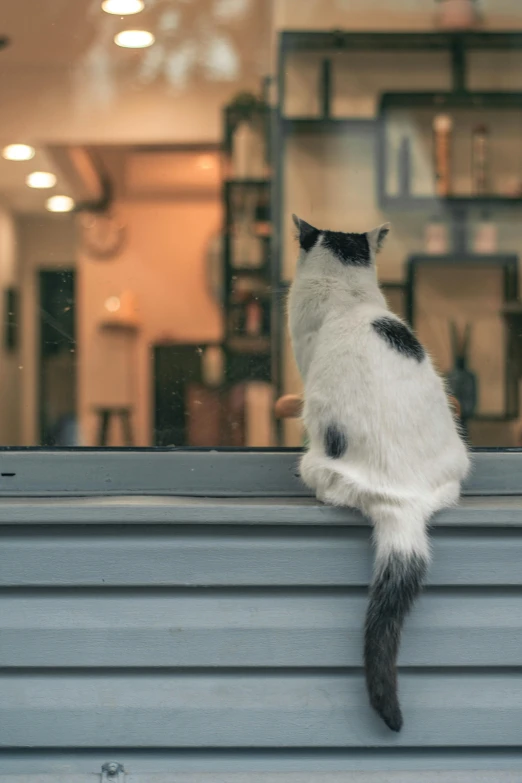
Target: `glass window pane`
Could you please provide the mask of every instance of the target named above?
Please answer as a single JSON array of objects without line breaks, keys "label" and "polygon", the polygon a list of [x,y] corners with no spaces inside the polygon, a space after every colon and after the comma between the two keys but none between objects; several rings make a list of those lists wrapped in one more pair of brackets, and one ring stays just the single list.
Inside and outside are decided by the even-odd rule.
[{"label": "glass window pane", "polygon": [[379,280],[390,311],[410,324],[447,381],[471,443],[476,446],[522,446],[520,395],[522,312],[519,296],[519,251],[522,235],[522,31],[522,10],[516,0],[478,3],[474,0],[371,0],[77,0],[73,3],[1,0],[0,96],[3,114],[0,135],[0,378],[0,446],[300,447],[307,436],[299,419],[303,386],[288,333],[286,301],[299,258],[292,213],[321,230],[363,233],[389,220],[391,232],[376,264]]}]

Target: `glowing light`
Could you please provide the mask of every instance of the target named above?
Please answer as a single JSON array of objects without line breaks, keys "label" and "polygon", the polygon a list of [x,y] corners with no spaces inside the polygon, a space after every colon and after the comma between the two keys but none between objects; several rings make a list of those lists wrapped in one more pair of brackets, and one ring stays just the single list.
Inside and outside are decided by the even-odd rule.
[{"label": "glowing light", "polygon": [[51,212],[61,213],[65,213],[70,212],[74,209],[75,203],[71,197],[63,195],[55,195],[46,200],[46,209]]},{"label": "glowing light", "polygon": [[209,78],[216,81],[231,81],[238,77],[239,66],[239,62],[237,54],[232,44],[225,36],[213,38],[207,47],[204,56],[204,61]]},{"label": "glowing light", "polygon": [[105,309],[109,312],[113,313],[118,311],[121,306],[120,298],[116,296],[111,296],[106,299],[105,304]]},{"label": "glowing light", "polygon": [[17,161],[24,161],[31,160],[35,154],[35,149],[29,145],[23,144],[11,144],[2,149],[2,155],[6,160]]},{"label": "glowing light", "polygon": [[39,189],[46,189],[54,187],[56,183],[56,176],[49,172],[35,171],[28,175],[26,179],[26,183],[28,187]]},{"label": "glowing light", "polygon": [[143,0],[104,0],[101,5],[103,11],[109,14],[124,16],[136,14],[142,11],[144,7],[144,3]]},{"label": "glowing light", "polygon": [[198,167],[203,170],[209,170],[214,168],[214,161],[212,157],[208,156],[199,156],[197,163]]},{"label": "glowing light", "polygon": [[115,36],[114,41],[117,45],[123,48],[138,48],[136,49],[146,48],[152,45],[155,41],[154,35],[150,32],[145,30],[123,30]]}]

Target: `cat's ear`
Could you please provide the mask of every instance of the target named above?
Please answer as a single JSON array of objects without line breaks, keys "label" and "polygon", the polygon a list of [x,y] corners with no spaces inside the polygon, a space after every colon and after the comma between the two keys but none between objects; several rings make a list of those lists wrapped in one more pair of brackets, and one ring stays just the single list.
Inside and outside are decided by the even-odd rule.
[{"label": "cat's ear", "polygon": [[302,249],[308,251],[313,247],[319,237],[320,231],[305,221],[301,219],[294,214],[292,214],[292,218],[297,231],[297,238]]},{"label": "cat's ear", "polygon": [[379,253],[390,230],[390,223],[385,223],[367,233],[367,237],[370,248],[375,254]]}]

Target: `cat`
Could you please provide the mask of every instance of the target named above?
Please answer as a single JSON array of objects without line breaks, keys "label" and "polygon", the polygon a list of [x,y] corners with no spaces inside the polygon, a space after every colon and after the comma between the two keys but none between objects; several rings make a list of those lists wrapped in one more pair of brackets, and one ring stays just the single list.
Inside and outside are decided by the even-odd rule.
[{"label": "cat", "polygon": [[444,386],[427,353],[408,326],[390,311],[378,285],[375,259],[391,227],[386,223],[367,233],[348,233],[318,229],[293,215],[300,248],[295,277],[289,292],[288,317],[292,347],[304,386],[303,420],[309,443],[300,463],[300,476],[321,502],[359,509],[373,524],[375,563],[365,623],[364,659],[366,682],[370,703],[391,730],[400,731],[403,721],[399,702],[396,666],[403,622],[424,583],[430,556],[427,525],[435,511],[458,503],[461,483],[471,469],[468,451],[450,409]]}]

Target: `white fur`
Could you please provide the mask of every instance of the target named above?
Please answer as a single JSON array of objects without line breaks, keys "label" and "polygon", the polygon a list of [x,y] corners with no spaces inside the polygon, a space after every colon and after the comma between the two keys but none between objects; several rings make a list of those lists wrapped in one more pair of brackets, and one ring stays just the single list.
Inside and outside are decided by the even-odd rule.
[{"label": "white fur", "polygon": [[[373,522],[377,562],[386,560],[391,551],[429,557],[426,523],[437,510],[455,504],[459,498],[461,482],[469,471],[469,457],[450,410],[443,383],[427,354],[421,363],[394,350],[371,326],[376,318],[393,317],[378,286],[375,265],[375,253],[379,247],[380,228],[367,234],[371,250],[372,264],[370,268],[343,264],[319,241],[309,252],[300,251],[296,274],[289,296],[289,324],[294,354],[304,383],[305,397],[303,416],[310,445],[301,462],[301,477],[322,502],[358,508]],[[338,424],[347,436],[348,447],[342,459],[332,459],[325,455],[324,433],[330,423]]]}]

